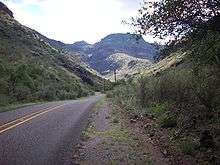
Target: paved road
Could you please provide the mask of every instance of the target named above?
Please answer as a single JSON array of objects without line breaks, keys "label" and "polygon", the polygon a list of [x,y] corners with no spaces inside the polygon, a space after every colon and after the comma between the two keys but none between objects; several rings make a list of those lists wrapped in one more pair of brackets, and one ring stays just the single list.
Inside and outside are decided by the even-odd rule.
[{"label": "paved road", "polygon": [[0,165],[56,165],[71,164],[71,157],[74,150],[74,146],[79,142],[80,136],[83,130],[87,125],[89,113],[97,101],[101,99],[104,95],[96,95],[82,100],[64,101],[54,102],[22,108],[15,111],[0,113]]}]

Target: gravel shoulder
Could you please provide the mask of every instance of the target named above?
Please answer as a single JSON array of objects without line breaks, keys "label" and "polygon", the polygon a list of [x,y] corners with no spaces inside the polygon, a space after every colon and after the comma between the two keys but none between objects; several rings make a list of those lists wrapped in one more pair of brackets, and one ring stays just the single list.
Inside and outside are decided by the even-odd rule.
[{"label": "gravel shoulder", "polygon": [[100,165],[107,164],[118,164],[122,165],[133,164],[148,164],[165,165],[166,163],[162,153],[154,146],[150,143],[148,138],[143,136],[139,130],[131,124],[129,119],[125,116],[119,108],[113,105],[110,101],[104,99],[100,101],[94,109],[90,119],[90,123],[84,133],[81,143],[77,147],[77,149],[73,155],[73,164],[77,164],[90,165],[95,164]]}]

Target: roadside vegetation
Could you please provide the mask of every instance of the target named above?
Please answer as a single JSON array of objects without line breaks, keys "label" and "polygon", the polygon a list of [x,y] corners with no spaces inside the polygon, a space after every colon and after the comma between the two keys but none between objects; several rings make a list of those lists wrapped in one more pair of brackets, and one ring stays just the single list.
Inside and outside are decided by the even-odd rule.
[{"label": "roadside vegetation", "polygon": [[[142,74],[138,77],[131,78],[125,82],[121,82],[113,91],[109,92],[107,96],[124,109],[130,116],[132,122],[136,122],[139,120],[153,121],[143,126],[150,137],[156,137],[162,141],[161,137],[165,134],[168,136],[161,146],[166,149],[165,155],[174,156],[179,151],[186,156],[193,162],[200,164],[219,164],[220,160],[219,153],[220,144],[219,141],[220,137],[219,130],[220,120],[219,116],[220,104],[220,60],[220,26],[215,23],[219,21],[220,15],[220,6],[218,1],[184,1],[166,0],[164,1],[154,1],[146,2],[144,6],[140,11],[140,16],[132,23],[138,28],[137,32],[141,35],[148,33],[152,33],[156,36],[162,37],[167,36],[171,36],[176,38],[161,50],[158,60],[159,61],[173,54],[185,54],[183,59],[169,68],[163,71],[159,69],[154,71],[154,74]],[[195,15],[188,16],[196,11]]]}]

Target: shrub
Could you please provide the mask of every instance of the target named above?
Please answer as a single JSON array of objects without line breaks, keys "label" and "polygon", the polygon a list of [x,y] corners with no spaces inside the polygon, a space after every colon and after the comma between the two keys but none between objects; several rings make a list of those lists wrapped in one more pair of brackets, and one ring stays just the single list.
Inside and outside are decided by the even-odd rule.
[{"label": "shrub", "polygon": [[60,100],[71,99],[76,99],[77,98],[77,94],[74,92],[69,92],[65,90],[59,90],[57,94],[57,96]]},{"label": "shrub", "polygon": [[[172,68],[166,71],[162,72],[159,76],[155,76],[141,77],[136,80],[128,82],[115,88],[111,94],[115,101],[125,108],[129,114],[137,114],[149,113],[153,115],[160,120],[159,122],[162,127],[172,127],[177,125],[186,128],[193,127],[199,124],[208,120],[209,121],[219,112],[220,86],[220,75],[219,69],[215,66],[201,66],[195,69],[194,64],[192,68],[192,63],[188,63],[183,66],[173,69]],[[168,112],[174,114],[171,117],[167,114]]]},{"label": "shrub", "polygon": [[51,86],[44,86],[46,87],[42,87],[36,94],[37,97],[43,100],[51,101],[53,100],[57,100],[56,93],[56,88]]},{"label": "shrub", "polygon": [[169,104],[167,103],[159,103],[155,104],[148,108],[147,109],[146,111],[151,114],[155,116],[155,117],[159,117],[163,115],[167,112],[169,108]]},{"label": "shrub", "polygon": [[106,94],[106,97],[109,98],[113,98],[113,94],[112,91],[108,91]]},{"label": "shrub", "polygon": [[177,121],[175,116],[169,114],[165,114],[160,117],[159,118],[159,124],[162,128],[166,128],[175,127],[177,126]]},{"label": "shrub", "polygon": [[3,106],[4,106],[8,105],[11,101],[12,99],[6,95],[2,94],[0,94],[0,107]]},{"label": "shrub", "polygon": [[208,113],[212,113],[212,112],[217,110],[219,105],[220,93],[220,69],[212,66],[207,66],[209,67],[201,67],[194,69],[194,73],[193,71],[194,76],[192,80],[193,84],[193,88],[194,92],[200,103],[201,104],[205,106],[208,112]]},{"label": "shrub", "polygon": [[117,124],[118,122],[119,124],[119,120],[116,118],[114,118],[113,121],[113,123]]},{"label": "shrub", "polygon": [[17,85],[15,88],[14,93],[15,91],[14,95],[17,100],[17,101],[21,101],[24,100],[28,98],[29,95],[30,97],[31,92],[30,88],[26,86],[21,85]]},{"label": "shrub", "polygon": [[194,139],[187,137],[189,138],[187,138],[180,140],[179,145],[179,146],[181,150],[184,154],[193,155],[198,147],[199,147],[199,142]]}]

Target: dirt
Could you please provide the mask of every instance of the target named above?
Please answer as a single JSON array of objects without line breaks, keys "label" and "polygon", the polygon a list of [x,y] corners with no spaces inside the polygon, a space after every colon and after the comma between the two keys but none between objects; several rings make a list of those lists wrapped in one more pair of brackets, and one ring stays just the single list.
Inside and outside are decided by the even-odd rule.
[{"label": "dirt", "polygon": [[90,123],[87,129],[84,133],[83,140],[78,146],[78,148],[73,155],[73,164],[94,165],[94,164],[98,165],[119,164],[126,165],[131,164],[135,164],[140,165],[145,164],[166,165],[168,160],[164,157],[164,155],[158,147],[151,143],[151,139],[141,132],[135,125],[130,123],[130,119],[123,115],[119,109],[113,106],[109,101],[103,100],[94,110],[93,114],[92,114]]}]

